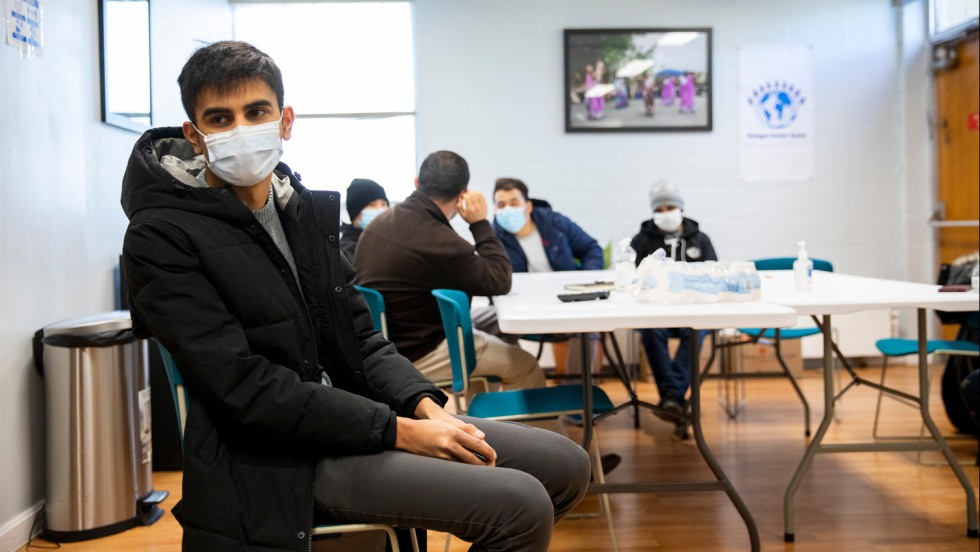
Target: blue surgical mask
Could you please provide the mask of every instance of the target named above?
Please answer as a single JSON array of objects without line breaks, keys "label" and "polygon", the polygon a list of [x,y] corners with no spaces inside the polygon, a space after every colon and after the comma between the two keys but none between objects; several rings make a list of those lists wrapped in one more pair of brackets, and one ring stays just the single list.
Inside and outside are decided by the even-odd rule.
[{"label": "blue surgical mask", "polygon": [[497,224],[510,233],[515,233],[522,229],[526,223],[526,215],[524,207],[507,207],[497,211],[495,218]]},{"label": "blue surgical mask", "polygon": [[361,211],[360,218],[360,226],[362,229],[367,227],[376,217],[388,209],[385,207],[381,207],[377,208],[366,208]]}]

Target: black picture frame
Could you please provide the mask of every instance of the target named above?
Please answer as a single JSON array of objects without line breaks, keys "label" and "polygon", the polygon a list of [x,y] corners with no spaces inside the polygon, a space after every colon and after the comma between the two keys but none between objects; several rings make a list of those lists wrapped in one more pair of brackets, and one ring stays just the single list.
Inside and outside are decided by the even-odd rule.
[{"label": "black picture frame", "polygon": [[100,69],[101,83],[101,109],[102,121],[109,125],[140,133],[152,127],[152,91],[150,33],[151,28],[150,11],[150,0],[99,0]]},{"label": "black picture frame", "polygon": [[563,82],[565,133],[651,132],[703,132],[712,130],[712,28],[663,27],[653,28],[565,29],[563,35],[564,72]]}]

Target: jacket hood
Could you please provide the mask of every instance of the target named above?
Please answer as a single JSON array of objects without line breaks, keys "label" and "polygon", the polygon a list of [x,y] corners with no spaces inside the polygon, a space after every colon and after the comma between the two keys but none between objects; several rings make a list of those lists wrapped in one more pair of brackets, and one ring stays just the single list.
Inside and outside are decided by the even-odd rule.
[{"label": "jacket hood", "polygon": [[[653,237],[658,238],[662,240],[667,237],[667,234],[654,224],[653,220],[651,219],[643,222],[641,225],[640,233]],[[691,218],[684,217],[682,221],[681,237],[688,239],[699,233],[699,223]]]},{"label": "jacket hood", "polygon": [[[229,212],[225,198],[230,187],[214,188],[202,186],[196,175],[204,168],[203,157],[195,155],[192,144],[186,140],[180,127],[161,127],[146,131],[136,142],[123,177],[121,204],[126,216],[131,220],[140,210],[170,208],[199,213],[220,218],[234,218],[241,213]],[[284,179],[282,184],[276,183],[276,197],[278,202],[286,203],[294,191],[303,192],[302,187],[286,164],[280,162],[274,172]]]}]

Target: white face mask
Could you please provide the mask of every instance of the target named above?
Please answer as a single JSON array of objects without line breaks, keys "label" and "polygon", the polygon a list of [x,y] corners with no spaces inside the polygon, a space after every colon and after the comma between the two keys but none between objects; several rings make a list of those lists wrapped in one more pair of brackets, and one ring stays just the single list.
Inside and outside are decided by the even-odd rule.
[{"label": "white face mask", "polygon": [[653,214],[653,220],[655,225],[663,231],[667,233],[672,233],[678,230],[682,223],[683,217],[680,209],[674,209],[672,210]]},{"label": "white face mask", "polygon": [[280,120],[252,126],[242,125],[228,131],[205,135],[198,130],[203,139],[208,153],[207,164],[211,171],[222,180],[234,186],[253,186],[271,174],[281,158],[282,152],[282,143],[280,131]]}]

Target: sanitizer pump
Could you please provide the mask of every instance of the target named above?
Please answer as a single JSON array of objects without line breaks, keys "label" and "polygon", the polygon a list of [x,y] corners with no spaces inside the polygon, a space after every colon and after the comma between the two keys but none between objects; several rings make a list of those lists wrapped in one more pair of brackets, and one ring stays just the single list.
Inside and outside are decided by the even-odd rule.
[{"label": "sanitizer pump", "polygon": [[805,246],[805,241],[798,242],[799,248],[798,256],[793,265],[793,269],[795,285],[795,290],[806,291],[811,290],[812,284],[813,263],[809,258]]}]

